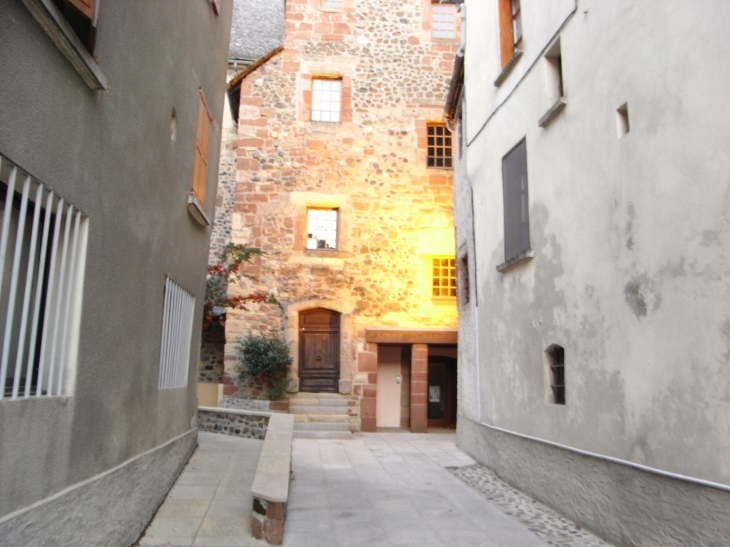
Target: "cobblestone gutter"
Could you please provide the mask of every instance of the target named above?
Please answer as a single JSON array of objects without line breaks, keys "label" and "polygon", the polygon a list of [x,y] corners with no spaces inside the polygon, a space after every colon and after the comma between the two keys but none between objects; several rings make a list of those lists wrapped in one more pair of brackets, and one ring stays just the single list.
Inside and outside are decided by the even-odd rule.
[{"label": "cobblestone gutter", "polygon": [[248,438],[264,440],[269,422],[270,413],[266,412],[247,411],[235,409],[225,409],[209,407],[198,407],[197,424],[199,430]]}]

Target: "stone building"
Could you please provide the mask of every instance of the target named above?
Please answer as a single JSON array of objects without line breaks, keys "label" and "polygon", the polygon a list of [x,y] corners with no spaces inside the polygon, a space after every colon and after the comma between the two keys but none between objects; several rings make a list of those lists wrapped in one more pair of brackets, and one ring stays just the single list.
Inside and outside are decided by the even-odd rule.
[{"label": "stone building", "polygon": [[125,2],[85,0],[0,0],[0,345],[0,546],[129,546],[139,538],[197,444],[195,383],[207,259],[213,213],[231,12],[231,0],[165,0]]},{"label": "stone building", "polygon": [[[285,310],[266,304],[250,307],[250,312],[229,309],[226,322],[225,395],[252,395],[236,378],[235,344],[242,335],[250,332],[282,332],[290,343],[294,362],[291,372],[292,409],[326,403],[338,407],[343,429],[371,431],[377,426],[406,427],[421,432],[431,425],[455,424],[456,326],[454,242],[452,215],[452,138],[443,121],[443,107],[455,52],[459,43],[459,19],[453,4],[439,4],[424,0],[287,0],[284,48],[240,79],[235,194],[218,205],[219,209],[230,210],[230,240],[260,247],[268,254],[247,269],[257,280],[230,287],[233,294],[259,290],[274,292]],[[299,423],[302,430],[318,426]]]},{"label": "stone building", "polygon": [[464,102],[458,101],[460,80],[455,77],[447,110],[456,119],[455,216],[458,258],[468,264],[471,291],[460,304],[458,445],[511,484],[620,546],[726,546],[730,537],[730,356],[728,252],[730,248],[730,180],[729,141],[730,113],[725,105],[730,79],[730,44],[724,35],[730,20],[730,4],[717,0],[691,6],[661,1],[599,0],[466,0],[466,47],[462,65]]}]

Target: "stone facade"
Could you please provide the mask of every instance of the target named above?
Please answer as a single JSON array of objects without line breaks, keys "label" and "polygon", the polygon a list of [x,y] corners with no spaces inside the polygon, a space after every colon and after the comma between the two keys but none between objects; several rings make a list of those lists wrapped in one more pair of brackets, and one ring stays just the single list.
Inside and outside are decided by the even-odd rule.
[{"label": "stone facade", "polygon": [[[267,304],[249,306],[251,311],[228,311],[226,352],[227,396],[235,393],[235,342],[247,332],[285,332],[295,360],[290,376],[299,377],[299,312],[319,307],[340,313],[339,392],[350,397],[357,416],[364,393],[376,394],[378,366],[359,354],[377,351],[377,345],[365,343],[365,328],[455,329],[458,320],[455,298],[432,299],[432,257],[454,257],[451,169],[427,167],[427,126],[442,122],[443,106],[458,41],[457,16],[454,12],[453,38],[433,38],[431,26],[432,3],[424,0],[343,0],[343,8],[323,8],[320,0],[290,0],[286,8],[286,36],[283,51],[251,73],[242,81],[236,154],[236,182],[231,215],[228,221],[229,201],[219,200],[221,242],[225,239],[228,222],[232,241],[261,247],[268,255],[250,265],[246,272],[258,279],[231,286],[231,294],[260,290],[274,292],[286,311]],[[307,249],[307,210],[312,207],[337,210],[336,249]],[[341,82],[339,122],[311,121],[313,81],[322,78]],[[366,429],[375,427],[374,408],[370,416]],[[227,158],[223,171],[231,169]]]},{"label": "stone facade", "polygon": [[199,409],[197,415],[197,424],[198,430],[262,440],[265,438],[269,417],[267,415],[241,412],[211,411]]}]

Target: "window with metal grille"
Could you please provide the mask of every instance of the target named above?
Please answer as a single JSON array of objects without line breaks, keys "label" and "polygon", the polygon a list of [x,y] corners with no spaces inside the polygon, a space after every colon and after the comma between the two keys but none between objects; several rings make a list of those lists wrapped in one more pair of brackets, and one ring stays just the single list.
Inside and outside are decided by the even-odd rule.
[{"label": "window with metal grille", "polygon": [[455,259],[443,257],[442,258],[432,258],[432,298],[456,298],[456,272]]},{"label": "window with metal grille", "polygon": [[312,96],[311,121],[340,122],[341,100],[341,80],[314,78],[312,80]]},{"label": "window with metal grille", "polygon": [[505,263],[530,250],[528,206],[528,192],[526,146],[526,142],[523,138],[508,154],[503,157],[502,164],[503,184],[504,220]]},{"label": "window with metal grille", "polygon": [[165,286],[160,356],[159,383],[159,388],[175,388],[187,386],[192,329],[195,301],[195,297],[170,278],[167,277]]},{"label": "window with metal grille", "polygon": [[312,250],[337,249],[337,237],[338,209],[334,208],[309,208],[307,211],[307,237],[306,248]]},{"label": "window with metal grille", "polygon": [[427,163],[428,167],[446,168],[452,168],[453,153],[452,140],[451,134],[444,124],[428,124],[427,129]]},{"label": "window with metal grille", "polygon": [[450,4],[444,4],[432,3],[432,38],[455,38],[455,16],[454,5]]},{"label": "window with metal grille", "polygon": [[69,395],[73,378],[69,372],[75,361],[80,310],[80,300],[85,251],[87,222],[84,214],[5,157],[0,155],[0,273],[3,279],[0,288],[0,387],[0,399]]},{"label": "window with metal grille", "polygon": [[550,387],[550,391],[548,395],[548,403],[555,404],[565,405],[566,399],[565,386],[564,353],[564,348],[556,344],[552,344],[546,351]]}]

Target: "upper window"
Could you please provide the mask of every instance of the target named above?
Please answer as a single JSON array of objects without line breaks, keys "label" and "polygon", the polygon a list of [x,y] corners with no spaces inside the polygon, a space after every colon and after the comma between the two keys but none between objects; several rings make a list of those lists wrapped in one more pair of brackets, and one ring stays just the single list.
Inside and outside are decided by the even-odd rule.
[{"label": "upper window", "polygon": [[432,298],[456,298],[456,273],[455,258],[442,257],[442,258],[432,258]]},{"label": "upper window", "polygon": [[453,4],[439,4],[437,0],[432,3],[432,38],[455,38],[455,12]]},{"label": "upper window", "polygon": [[312,78],[312,96],[311,121],[340,122],[342,80],[316,78]]},{"label": "upper window", "polygon": [[431,123],[427,125],[427,143],[428,147],[427,156],[427,163],[428,167],[448,168],[452,168],[452,159],[453,157],[452,136],[444,124]]},{"label": "upper window", "polygon": [[502,160],[504,214],[505,263],[517,258],[530,250],[529,221],[528,212],[528,189],[526,147],[526,142],[523,138]]},{"label": "upper window", "polygon": [[158,383],[159,388],[175,388],[187,386],[192,330],[195,307],[195,297],[168,276],[165,286],[163,309],[163,316]]},{"label": "upper window", "polygon": [[0,399],[67,395],[70,391],[68,384],[78,329],[79,317],[74,311],[79,304],[81,289],[79,281],[83,276],[86,218],[83,213],[0,155],[0,273],[2,280],[0,287],[0,387]]},{"label": "upper window", "polygon": [[96,0],[52,0],[75,33],[87,49],[93,53],[94,49],[96,36],[95,17]]},{"label": "upper window", "polygon": [[334,208],[309,208],[307,211],[307,236],[306,249],[313,250],[337,249],[338,213],[338,209]]},{"label": "upper window", "polygon": [[521,4],[520,0],[498,0],[499,4],[500,39],[501,63],[503,68],[509,63],[517,49],[521,47],[522,43],[522,33]]},{"label": "upper window", "polygon": [[209,157],[210,140],[212,125],[212,118],[209,112],[202,92],[199,93],[196,136],[195,141],[195,148],[192,191],[200,204],[205,207],[207,192],[208,169]]}]

